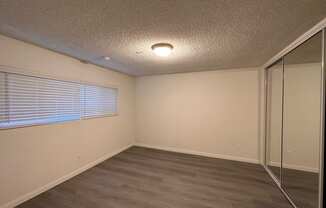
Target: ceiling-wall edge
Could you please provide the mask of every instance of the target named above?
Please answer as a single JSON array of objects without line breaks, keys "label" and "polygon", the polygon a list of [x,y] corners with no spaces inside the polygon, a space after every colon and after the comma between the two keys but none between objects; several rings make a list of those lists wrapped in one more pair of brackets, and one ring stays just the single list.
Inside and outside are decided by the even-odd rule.
[{"label": "ceiling-wall edge", "polygon": [[103,69],[113,71],[117,73],[133,77],[135,77],[138,75],[135,75],[123,72],[113,68],[109,68],[95,63],[94,62],[76,57],[64,52],[55,50],[35,43],[31,41],[25,40],[22,39],[2,32],[0,32],[0,35],[9,38],[25,43],[31,45],[35,47],[38,47],[49,51],[55,53],[71,58],[80,62],[84,64],[90,64]]},{"label": "ceiling-wall edge", "polygon": [[255,66],[251,67],[243,67],[227,68],[223,68],[217,69],[219,68],[204,69],[196,71],[190,71],[180,72],[162,73],[152,74],[144,75],[134,76],[137,78],[146,77],[155,76],[172,75],[184,74],[199,73],[212,72],[216,71],[217,72],[226,72],[224,71],[232,72],[249,71],[259,71],[261,68],[261,66]]}]

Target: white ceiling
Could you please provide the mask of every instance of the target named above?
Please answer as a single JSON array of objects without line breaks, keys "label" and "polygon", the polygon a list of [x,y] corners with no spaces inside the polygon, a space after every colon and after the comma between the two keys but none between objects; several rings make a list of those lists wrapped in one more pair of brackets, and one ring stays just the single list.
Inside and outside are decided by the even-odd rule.
[{"label": "white ceiling", "polygon": [[[0,33],[42,46],[67,55],[128,74],[137,76],[142,75],[236,68],[261,66],[270,58],[315,24],[326,16],[326,0],[178,0],[28,0],[0,0]],[[151,45],[159,42],[167,42],[173,44],[174,48],[172,55],[167,58],[156,57],[151,50]],[[106,55],[111,57],[111,61],[106,61],[101,58]]]}]

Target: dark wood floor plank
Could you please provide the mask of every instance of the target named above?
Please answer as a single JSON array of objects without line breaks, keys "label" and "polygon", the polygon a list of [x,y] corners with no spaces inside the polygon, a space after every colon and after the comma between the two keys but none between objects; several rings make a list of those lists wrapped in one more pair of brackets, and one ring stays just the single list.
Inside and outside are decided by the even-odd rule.
[{"label": "dark wood floor plank", "polygon": [[[283,187],[289,195],[295,204],[300,208],[318,208],[319,196],[319,175],[318,173],[292,169],[286,168],[282,168],[283,180]],[[273,166],[269,166],[270,170],[275,172],[280,168]]]},{"label": "dark wood floor plank", "polygon": [[260,165],[184,154],[162,151],[139,147],[133,147],[125,151],[87,171],[24,203],[17,207],[22,208],[105,208],[202,208],[292,208]]}]

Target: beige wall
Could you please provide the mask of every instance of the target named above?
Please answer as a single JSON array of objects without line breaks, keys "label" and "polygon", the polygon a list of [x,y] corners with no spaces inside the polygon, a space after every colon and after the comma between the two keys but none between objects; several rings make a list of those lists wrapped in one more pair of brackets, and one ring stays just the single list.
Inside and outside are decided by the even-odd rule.
[{"label": "beige wall", "polygon": [[106,155],[109,155],[134,142],[135,104],[135,79],[132,77],[91,65],[82,64],[77,60],[6,37],[0,35],[0,65],[20,68],[13,71],[20,71],[24,73],[33,73],[44,76],[55,77],[61,79],[90,82],[101,85],[113,85],[119,87],[119,115],[114,117],[109,117],[92,119],[55,124],[13,129],[9,130],[0,130],[0,207],[5,204],[13,200],[22,199],[21,197],[57,180],[73,171],[93,162]]},{"label": "beige wall", "polygon": [[259,110],[258,106],[259,94],[259,76],[258,69],[242,69],[238,70],[227,70],[152,76],[141,77],[136,79],[136,126],[136,142],[143,145],[173,150],[203,154],[230,159],[254,162],[258,162],[260,153],[259,148],[260,143],[258,137],[258,116]]}]

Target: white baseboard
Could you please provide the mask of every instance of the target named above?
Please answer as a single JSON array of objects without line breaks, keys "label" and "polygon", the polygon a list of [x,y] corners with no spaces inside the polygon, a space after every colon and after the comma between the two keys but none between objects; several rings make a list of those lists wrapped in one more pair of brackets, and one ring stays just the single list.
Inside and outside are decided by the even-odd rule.
[{"label": "white baseboard", "polygon": [[[284,169],[285,168],[297,170],[302,171],[308,172],[319,173],[319,169],[318,168],[303,166],[297,165],[287,164],[283,164]],[[270,162],[270,165],[273,166],[280,167],[280,163],[278,162]]]},{"label": "white baseboard", "polygon": [[133,146],[133,144],[130,144],[117,150],[111,153],[107,154],[92,162],[82,167],[77,169],[70,173],[61,177],[60,178],[45,185],[20,197],[0,206],[0,208],[12,208],[36,196],[54,187],[59,184],[64,182],[81,173],[89,169],[121,152]]},{"label": "white baseboard", "polygon": [[134,147],[135,146],[143,147],[161,150],[174,152],[188,154],[203,156],[207,157],[223,159],[237,161],[250,163],[259,164],[259,160],[257,159],[246,158],[242,157],[227,155],[221,154],[209,153],[191,150],[184,149],[180,148],[168,147],[159,146],[155,145],[151,145],[140,143],[135,143]]}]

